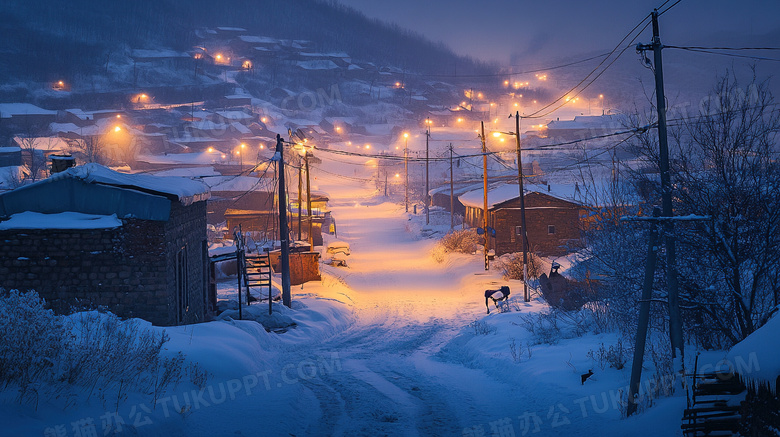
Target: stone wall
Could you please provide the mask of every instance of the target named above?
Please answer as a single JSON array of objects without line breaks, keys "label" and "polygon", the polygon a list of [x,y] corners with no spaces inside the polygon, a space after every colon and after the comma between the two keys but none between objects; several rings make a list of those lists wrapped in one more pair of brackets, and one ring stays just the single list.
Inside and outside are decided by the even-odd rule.
[{"label": "stone wall", "polygon": [[[3,289],[36,290],[57,313],[68,313],[75,309],[105,307],[121,317],[137,317],[162,326],[203,321],[206,315],[207,271],[204,251],[206,239],[206,201],[184,207],[173,201],[170,220],[166,222],[125,219],[122,227],[114,229],[84,230],[14,230],[0,231],[0,285]],[[188,268],[187,289],[190,304],[179,319],[176,274],[176,252],[186,247]]]},{"label": "stone wall", "polygon": [[168,311],[165,256],[162,241],[163,223],[129,219],[122,228],[102,230],[46,230],[0,231],[0,287],[6,289],[35,290],[59,313],[67,313],[74,309],[93,308],[102,306],[123,317],[137,317],[162,325],[168,324]]}]

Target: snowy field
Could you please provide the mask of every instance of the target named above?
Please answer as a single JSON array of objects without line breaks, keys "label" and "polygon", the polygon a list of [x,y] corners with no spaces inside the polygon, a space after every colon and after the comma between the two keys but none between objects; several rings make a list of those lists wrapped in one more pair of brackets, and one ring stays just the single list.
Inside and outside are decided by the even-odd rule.
[{"label": "snowy field", "polygon": [[[188,362],[197,363],[212,376],[200,388],[186,379],[152,403],[148,395],[111,393],[89,399],[85,393],[67,403],[62,399],[38,399],[37,407],[15,403],[10,389],[2,392],[0,436],[87,436],[104,435],[194,436],[415,435],[517,436],[522,435],[678,435],[686,397],[677,379],[675,394],[653,400],[653,407],[630,419],[620,418],[631,364],[618,371],[590,356],[603,345],[616,345],[616,333],[586,334],[545,344],[529,328],[528,319],[549,309],[539,298],[522,303],[522,284],[512,281],[511,312],[484,311],[483,290],[506,284],[497,271],[484,272],[482,255],[457,254],[438,264],[430,254],[435,240],[420,238],[422,215],[411,217],[397,204],[376,197],[372,188],[323,175],[315,188],[329,192],[333,214],[338,220],[338,238],[352,245],[347,268],[323,266],[323,282],[293,287],[293,309],[275,306],[275,316],[296,324],[284,333],[268,332],[257,322],[224,320],[188,326],[150,329],[169,333],[165,354],[183,353]],[[221,298],[235,296],[235,289],[227,281],[220,285]],[[267,310],[267,305],[259,304],[248,310],[259,315]],[[594,374],[582,384],[581,375],[591,370]],[[646,363],[645,378],[651,374],[652,363]],[[712,353],[713,362],[723,357]]]}]

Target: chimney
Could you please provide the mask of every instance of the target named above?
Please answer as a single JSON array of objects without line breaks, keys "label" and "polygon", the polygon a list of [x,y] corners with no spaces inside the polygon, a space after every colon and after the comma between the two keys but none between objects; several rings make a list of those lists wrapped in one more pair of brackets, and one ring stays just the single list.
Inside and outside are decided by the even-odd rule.
[{"label": "chimney", "polygon": [[51,174],[55,174],[67,170],[67,169],[75,166],[75,160],[73,156],[69,154],[58,155],[50,155],[51,163]]}]

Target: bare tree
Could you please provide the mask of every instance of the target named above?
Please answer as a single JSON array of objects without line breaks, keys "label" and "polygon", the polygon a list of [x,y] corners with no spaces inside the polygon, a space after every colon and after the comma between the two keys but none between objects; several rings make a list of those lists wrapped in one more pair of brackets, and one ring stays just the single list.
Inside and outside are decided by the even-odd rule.
[{"label": "bare tree", "polygon": [[81,153],[83,158],[86,163],[104,163],[105,159],[104,152],[104,147],[100,135],[91,135],[77,140],[76,145],[76,150]]},{"label": "bare tree", "polygon": [[[676,228],[681,303],[687,333],[703,347],[726,347],[741,340],[758,328],[778,303],[780,284],[780,166],[775,161],[777,134],[780,130],[780,115],[767,83],[758,81],[755,74],[743,86],[732,71],[722,76],[694,114],[670,114],[671,169],[675,215],[710,216],[710,220],[681,223]],[[599,272],[602,280],[602,299],[610,304],[614,316],[623,322],[625,330],[630,331],[638,300],[646,248],[644,241],[648,227],[615,221],[616,211],[601,208],[592,218],[595,225],[586,230],[587,252],[591,258],[581,267]],[[661,190],[657,166],[658,149],[655,132],[638,133],[632,141],[640,162],[645,162],[643,171],[623,172],[627,185],[612,186],[609,200],[628,215],[649,214],[653,206],[660,204]],[[654,300],[666,300],[665,257],[658,256],[659,269],[655,277]],[[657,326],[666,329],[663,306],[656,306]],[[636,122],[637,126],[650,124]]]}]

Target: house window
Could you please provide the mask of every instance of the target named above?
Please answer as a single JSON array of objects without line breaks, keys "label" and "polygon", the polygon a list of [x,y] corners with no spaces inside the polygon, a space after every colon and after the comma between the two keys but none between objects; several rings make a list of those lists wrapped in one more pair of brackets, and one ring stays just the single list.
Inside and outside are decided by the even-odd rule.
[{"label": "house window", "polygon": [[190,305],[188,288],[188,274],[187,245],[185,245],[177,252],[176,257],[175,271],[176,279],[176,285],[178,305],[178,322],[180,323],[184,321],[184,317],[188,310]]},{"label": "house window", "polygon": [[547,226],[548,230],[548,235],[554,235],[556,232],[555,226],[553,225],[549,225]]}]

